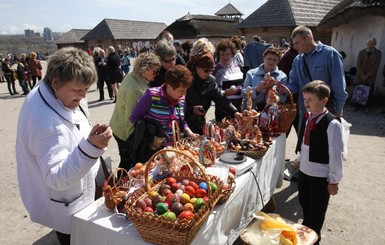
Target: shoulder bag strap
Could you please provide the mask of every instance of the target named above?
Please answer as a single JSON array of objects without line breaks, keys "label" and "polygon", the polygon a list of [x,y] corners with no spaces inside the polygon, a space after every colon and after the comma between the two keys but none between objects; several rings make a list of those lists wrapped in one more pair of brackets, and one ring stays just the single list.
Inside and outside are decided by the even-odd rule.
[{"label": "shoulder bag strap", "polygon": [[309,71],[309,70],[306,60],[305,54],[302,55],[304,56],[302,56],[305,69],[306,74],[307,76],[310,80],[310,82],[313,81],[313,80]]},{"label": "shoulder bag strap", "polygon": [[107,168],[104,158],[101,156],[100,155],[100,160],[104,176],[104,180],[108,180],[106,179],[109,178],[110,174]]}]

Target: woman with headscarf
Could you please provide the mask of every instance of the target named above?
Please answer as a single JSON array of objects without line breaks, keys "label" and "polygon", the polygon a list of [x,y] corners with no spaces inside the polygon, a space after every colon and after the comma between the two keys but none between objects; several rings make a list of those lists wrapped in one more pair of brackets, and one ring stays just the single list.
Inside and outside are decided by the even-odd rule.
[{"label": "woman with headscarf", "polygon": [[193,85],[187,90],[186,99],[187,103],[186,120],[191,129],[194,133],[203,134],[203,127],[205,123],[205,116],[207,111],[210,107],[213,100],[217,107],[222,108],[226,115],[233,117],[242,117],[242,114],[238,112],[237,108],[222,94],[218,87],[214,76],[211,75],[215,65],[213,56],[210,51],[203,50],[195,55],[191,56],[190,60],[187,65],[187,66],[193,75]]}]

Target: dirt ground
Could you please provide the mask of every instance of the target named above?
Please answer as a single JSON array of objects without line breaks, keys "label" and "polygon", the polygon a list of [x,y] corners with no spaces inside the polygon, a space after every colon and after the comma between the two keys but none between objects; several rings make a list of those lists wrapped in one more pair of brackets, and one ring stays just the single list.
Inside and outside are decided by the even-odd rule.
[{"label": "dirt ground", "polygon": [[[349,104],[345,110],[345,118],[353,124],[349,141],[349,159],[344,165],[344,177],[340,185],[339,195],[331,197],[326,219],[323,229],[322,244],[385,244],[385,212],[383,211],[385,198],[385,186],[383,182],[385,151],[385,114],[380,114],[381,108],[373,108],[371,114],[353,111]],[[1,159],[0,164],[0,187],[4,192],[0,199],[0,244],[33,244],[37,245],[58,244],[55,234],[48,228],[31,222],[19,196],[16,172],[15,147],[16,129],[19,111],[24,98],[23,96],[10,96],[7,91],[6,84],[2,83],[0,87],[0,113],[1,117],[0,132],[0,139],[2,143],[0,150]],[[277,205],[277,212],[285,218],[296,222],[301,221],[302,216],[301,209],[298,203],[297,182],[284,181],[283,187],[276,190],[275,198]],[[113,111],[114,104],[109,101],[97,102],[98,94],[95,84],[88,93],[88,98],[92,122],[108,123]],[[287,158],[294,159],[294,149],[296,141],[296,134],[292,131],[287,140]],[[118,161],[118,154],[116,142],[112,139],[108,150],[104,157],[111,156],[115,166]]]}]

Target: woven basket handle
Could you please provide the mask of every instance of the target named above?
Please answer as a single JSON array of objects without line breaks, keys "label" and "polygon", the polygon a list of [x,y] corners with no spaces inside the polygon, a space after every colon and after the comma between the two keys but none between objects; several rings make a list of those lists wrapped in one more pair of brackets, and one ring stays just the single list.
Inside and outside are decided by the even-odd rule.
[{"label": "woven basket handle", "polygon": [[294,100],[291,92],[285,85],[280,82],[277,82],[273,84],[268,88],[267,87],[267,92],[269,89],[273,89],[271,88],[276,85],[277,86],[285,89],[285,90],[289,96],[290,100],[290,104],[294,104]]},{"label": "woven basket handle", "polygon": [[[147,193],[148,191],[149,193],[152,188],[150,180],[150,176],[149,174],[151,162],[159,155],[161,154],[165,154],[167,152],[172,152],[183,155],[189,159],[190,161],[186,163],[188,164],[190,170],[194,169],[194,167],[198,167],[202,174],[207,184],[207,191],[208,199],[211,200],[211,191],[210,180],[203,167],[193,158],[182,151],[175,149],[162,149],[157,152],[151,156],[151,157],[146,164],[145,173],[145,177],[144,175],[145,181],[145,186]],[[209,208],[212,208],[212,203],[208,201]]]},{"label": "woven basket handle", "polygon": [[178,144],[180,141],[180,130],[179,125],[177,121],[173,120],[172,122],[172,126],[173,142],[174,148],[177,148]]},{"label": "woven basket handle", "polygon": [[[129,176],[127,170],[123,168],[118,168],[114,169],[106,181],[108,182],[106,183],[110,183],[111,180],[112,182],[111,187],[118,187],[116,186],[123,184],[120,182],[122,182],[126,179],[124,178],[129,178]],[[120,175],[119,173],[120,171]]]}]

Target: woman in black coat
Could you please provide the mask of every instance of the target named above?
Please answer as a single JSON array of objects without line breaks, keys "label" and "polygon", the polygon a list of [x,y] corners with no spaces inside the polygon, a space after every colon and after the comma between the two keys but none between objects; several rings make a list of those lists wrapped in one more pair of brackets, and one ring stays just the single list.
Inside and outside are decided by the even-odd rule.
[{"label": "woman in black coat", "polygon": [[114,47],[110,46],[107,48],[108,56],[106,60],[107,72],[107,78],[110,83],[112,86],[114,93],[115,98],[114,103],[116,102],[116,97],[118,93],[120,83],[122,82],[123,77],[120,70],[120,63],[121,59],[118,53],[116,52]]},{"label": "woman in black coat", "polygon": [[223,95],[216,84],[215,77],[211,75],[215,65],[213,55],[207,51],[203,51],[191,57],[187,65],[194,77],[192,86],[187,90],[186,97],[187,110],[186,111],[185,119],[190,128],[194,133],[203,134],[203,130],[205,122],[205,116],[208,109],[209,109],[213,100],[215,103],[216,107],[223,109],[228,116],[241,118],[242,114],[238,112],[235,106],[225,97]]}]

